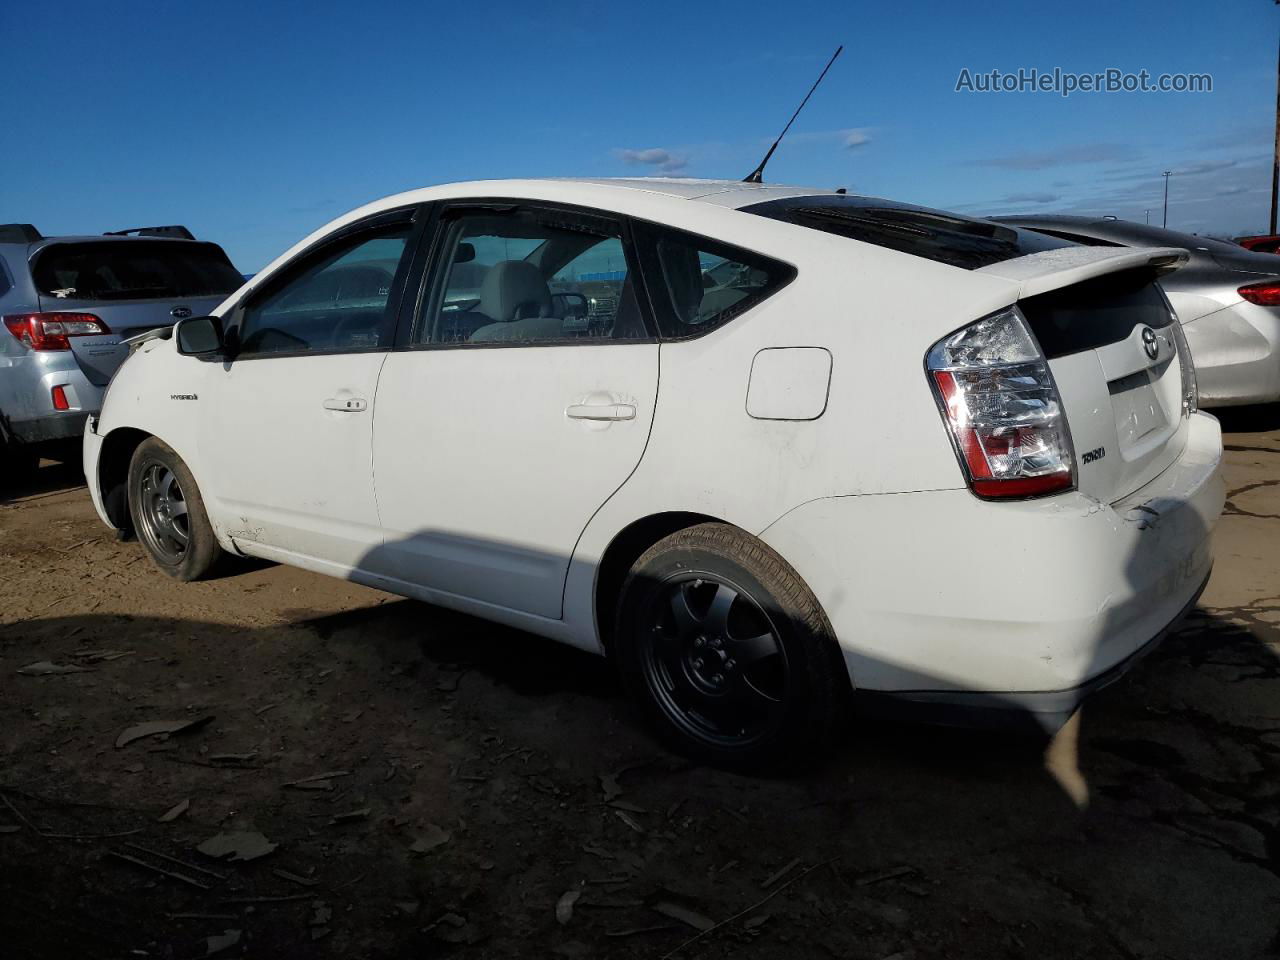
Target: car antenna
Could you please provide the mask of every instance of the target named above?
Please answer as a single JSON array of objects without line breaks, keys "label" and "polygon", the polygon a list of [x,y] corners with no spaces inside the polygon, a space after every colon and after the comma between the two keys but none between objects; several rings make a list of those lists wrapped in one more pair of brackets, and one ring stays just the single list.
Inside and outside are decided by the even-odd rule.
[{"label": "car antenna", "polygon": [[795,120],[842,51],[844,45],[840,45],[826,65],[778,137],[773,143],[755,170],[742,181],[748,183],[762,183],[764,170],[771,157]]}]

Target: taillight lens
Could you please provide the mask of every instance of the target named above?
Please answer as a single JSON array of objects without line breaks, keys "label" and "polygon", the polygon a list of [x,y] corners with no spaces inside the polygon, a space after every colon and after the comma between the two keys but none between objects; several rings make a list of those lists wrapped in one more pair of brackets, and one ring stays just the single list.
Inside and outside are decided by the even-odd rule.
[{"label": "taillight lens", "polygon": [[13,336],[33,350],[70,350],[69,337],[110,333],[109,328],[97,316],[88,313],[66,312],[47,312],[4,316],[3,322]]},{"label": "taillight lens", "polygon": [[927,355],[926,366],[963,470],[973,492],[984,499],[1021,498],[1044,495],[1074,487],[1072,447],[1062,405],[1046,361],[1017,307],[1011,307],[971,324],[935,344]]},{"label": "taillight lens", "polygon": [[1182,407],[1184,415],[1189,415],[1198,411],[1198,388],[1194,360],[1188,344],[1180,321],[1175,316],[1171,325],[1171,329],[1178,356],[1181,373]]},{"label": "taillight lens", "polygon": [[1256,304],[1266,306],[1280,306],[1280,281],[1267,281],[1238,287],[1238,294],[1247,301]]}]

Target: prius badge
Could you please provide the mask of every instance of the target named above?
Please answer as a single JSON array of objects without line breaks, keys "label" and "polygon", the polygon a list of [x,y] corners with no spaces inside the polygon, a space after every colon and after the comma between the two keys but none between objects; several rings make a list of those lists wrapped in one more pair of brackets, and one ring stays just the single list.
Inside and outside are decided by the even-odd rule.
[{"label": "prius badge", "polygon": [[1159,344],[1157,336],[1154,330],[1148,327],[1144,327],[1141,336],[1143,343],[1143,349],[1147,356],[1153,361],[1157,359],[1159,352]]}]

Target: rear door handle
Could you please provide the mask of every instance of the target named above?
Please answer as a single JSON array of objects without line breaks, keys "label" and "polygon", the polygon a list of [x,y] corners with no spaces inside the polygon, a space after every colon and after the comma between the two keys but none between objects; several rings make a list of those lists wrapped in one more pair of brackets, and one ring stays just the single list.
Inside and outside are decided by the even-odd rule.
[{"label": "rear door handle", "polygon": [[636,417],[636,408],[633,404],[617,403],[615,404],[574,404],[566,408],[566,414],[569,418],[593,421],[618,421],[631,420]]},{"label": "rear door handle", "polygon": [[330,398],[323,401],[323,409],[340,412],[364,412],[367,407],[367,403],[365,399],[361,398],[348,398],[340,399]]}]

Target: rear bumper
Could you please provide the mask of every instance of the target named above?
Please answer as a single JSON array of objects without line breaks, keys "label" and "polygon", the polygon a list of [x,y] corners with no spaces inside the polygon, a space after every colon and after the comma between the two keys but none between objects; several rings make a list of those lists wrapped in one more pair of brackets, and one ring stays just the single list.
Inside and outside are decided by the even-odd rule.
[{"label": "rear bumper", "polygon": [[81,411],[69,411],[23,420],[11,420],[10,425],[14,438],[20,443],[33,444],[76,438],[83,432],[88,413]]},{"label": "rear bumper", "polygon": [[1189,425],[1187,446],[1177,461],[1139,491],[1115,504],[1104,504],[1076,492],[1048,499],[1000,504],[979,501],[966,490],[823,499],[795,509],[761,535],[793,565],[817,595],[835,629],[855,688],[935,702],[977,702],[1034,716],[1066,711],[1169,627],[1195,601],[1211,569],[1210,532],[1223,505],[1221,432],[1215,418],[1197,413]]},{"label": "rear bumper", "polygon": [[1054,732],[1067,721],[1085,698],[1119,680],[1139,661],[1158,646],[1194,608],[1209,581],[1207,574],[1199,587],[1173,620],[1157,634],[1127,657],[1103,672],[1072,688],[1056,691],[1020,693],[1011,698],[995,693],[963,691],[935,691],[889,692],[859,691],[862,704],[877,713],[930,724],[1015,730],[1031,733]]},{"label": "rear bumper", "polygon": [[[13,366],[4,371],[14,378],[1,404],[8,428],[20,443],[37,443],[75,438],[82,433],[87,415],[100,411],[106,387],[94,386],[79,368],[69,351],[59,351],[54,354],[38,357],[39,363],[33,361]],[[52,392],[55,387],[61,387],[70,409],[58,410],[54,405]]]}]

